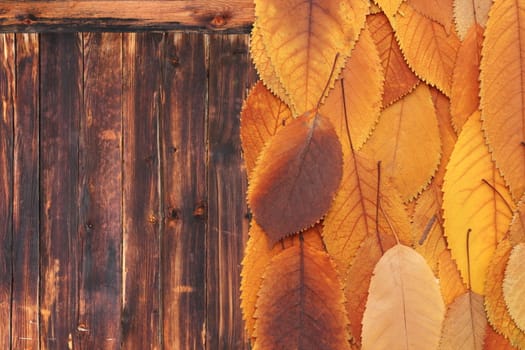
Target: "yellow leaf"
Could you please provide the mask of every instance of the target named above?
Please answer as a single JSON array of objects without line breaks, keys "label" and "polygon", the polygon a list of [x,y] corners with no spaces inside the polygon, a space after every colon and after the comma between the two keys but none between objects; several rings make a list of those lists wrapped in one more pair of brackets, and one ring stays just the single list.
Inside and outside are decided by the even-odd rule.
[{"label": "yellow leaf", "polygon": [[487,324],[487,319],[485,315],[484,305],[482,296],[471,291],[468,291],[457,298],[448,308],[443,325],[442,333],[440,343],[440,349],[447,350],[482,350],[484,341]]},{"label": "yellow leaf", "polygon": [[521,243],[512,248],[505,272],[505,277],[503,287],[504,298],[508,308],[509,313],[516,324],[522,331],[525,331],[525,287],[525,270],[523,267],[523,263],[525,260],[525,243]]},{"label": "yellow leaf", "polygon": [[[443,187],[444,196],[443,201],[445,234],[453,257],[456,261],[464,281],[468,284],[470,271],[470,286],[473,291],[484,296],[484,286],[487,269],[498,242],[504,237],[511,219],[512,211],[508,206],[512,202],[504,183],[493,163],[484,141],[478,111],[469,118],[462,130],[448,165]],[[470,267],[467,258],[467,233],[471,229],[469,243]]]},{"label": "yellow leaf", "polygon": [[338,276],[328,254],[321,250],[316,249],[301,243],[284,250],[273,258],[265,271],[264,278],[257,302],[254,350],[279,349],[296,349],[300,350],[321,349],[349,349],[349,338],[347,328],[348,321],[344,311],[344,296]]},{"label": "yellow leaf", "polygon": [[264,46],[277,75],[290,98],[294,114],[300,114],[315,107],[322,96],[324,88],[330,77],[336,55],[341,55],[336,63],[329,85],[332,86],[363,27],[369,7],[369,2],[365,0],[293,0],[289,1],[271,0],[255,0],[256,23],[258,23]]},{"label": "yellow leaf", "polygon": [[356,45],[342,72],[341,78],[336,83],[334,90],[330,92],[325,102],[320,109],[320,113],[330,119],[343,145],[343,152],[345,156],[350,150],[348,130],[350,133],[354,149],[358,150],[369,137],[379,118],[381,107],[383,91],[383,75],[379,55],[369,32],[365,26]]},{"label": "yellow leaf", "polygon": [[381,115],[379,122],[371,137],[362,148],[362,152],[377,161],[381,161],[383,175],[389,177],[401,194],[403,201],[410,201],[428,185],[439,164],[441,149],[439,130],[435,112],[428,88],[424,84],[420,84],[414,91],[384,110]]},{"label": "yellow leaf", "polygon": [[407,0],[407,3],[413,7],[417,11],[428,18],[442,25],[445,29],[447,33],[449,33],[453,23],[453,0]]},{"label": "yellow leaf", "polygon": [[438,273],[441,291],[445,305],[449,305],[458,297],[467,291],[467,289],[462,280],[456,264],[451,255],[450,251],[447,249],[442,251],[439,257],[438,268]]},{"label": "yellow leaf", "polygon": [[492,155],[506,182],[509,186],[514,199],[518,200],[525,192],[525,148],[523,144],[525,138],[525,0],[508,1],[504,0],[495,0],[490,10],[489,17],[485,31],[480,68],[480,103],[484,130]]},{"label": "yellow leaf", "polygon": [[456,29],[461,40],[463,41],[468,31],[473,25],[477,24],[484,28],[486,24],[490,7],[492,3],[492,0],[454,0],[454,18],[456,25]]},{"label": "yellow leaf", "polygon": [[437,349],[439,342],[441,326],[444,316],[444,306],[437,281],[423,258],[411,248],[401,245],[397,245],[387,251],[376,265],[370,285],[369,294],[363,319],[363,327],[362,338],[363,350],[370,349],[378,350],[383,349]]},{"label": "yellow leaf", "polygon": [[455,64],[456,56],[460,43],[454,31],[449,34],[447,34],[443,26],[422,15],[407,4],[401,4],[400,11],[405,15],[396,17],[396,21],[393,25],[400,47],[409,65],[416,74],[416,75],[429,84],[435,86],[446,95],[450,96],[452,72]]},{"label": "yellow leaf", "polygon": [[386,16],[390,19],[394,18],[396,15],[398,11],[401,4],[404,0],[374,0],[376,4],[380,6]]}]

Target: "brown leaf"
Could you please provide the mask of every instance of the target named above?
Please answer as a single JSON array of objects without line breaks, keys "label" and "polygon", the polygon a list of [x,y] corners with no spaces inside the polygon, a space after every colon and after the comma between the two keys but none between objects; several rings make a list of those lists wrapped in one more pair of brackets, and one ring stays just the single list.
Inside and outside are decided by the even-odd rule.
[{"label": "brown leaf", "polygon": [[456,25],[456,29],[461,40],[463,41],[468,31],[474,24],[480,25],[484,29],[488,18],[488,13],[493,0],[454,0],[454,18]]},{"label": "brown leaf", "polygon": [[509,340],[502,335],[496,332],[492,326],[489,323],[487,326],[484,343],[484,350],[517,350],[517,348],[511,345]]},{"label": "brown leaf", "polygon": [[273,258],[266,270],[257,303],[254,350],[277,349],[296,349],[300,350],[321,349],[349,349],[347,326],[348,322],[344,310],[344,296],[337,274],[328,254],[304,244],[299,244],[284,250]]},{"label": "brown leaf", "polygon": [[442,25],[445,29],[448,34],[453,24],[453,0],[407,0],[407,3],[413,7],[417,11],[426,17]]},{"label": "brown leaf", "polygon": [[410,92],[415,88],[419,81],[417,77],[408,66],[402,54],[394,35],[394,32],[386,16],[379,12],[378,14],[367,16],[367,26],[375,43],[380,56],[385,77],[384,82],[383,107],[385,108]]},{"label": "brown leaf", "polygon": [[509,313],[516,324],[522,331],[525,331],[525,306],[524,302],[525,298],[525,270],[523,267],[523,263],[525,260],[525,243],[521,243],[513,247],[507,265],[505,272],[505,277],[503,285],[503,291],[504,297]]},{"label": "brown leaf", "polygon": [[342,177],[342,150],[336,132],[328,119],[314,111],[308,112],[292,121],[284,128],[279,131],[269,141],[263,150],[255,168],[253,179],[248,192],[248,201],[258,223],[268,235],[272,244],[289,235],[305,229],[315,224],[326,214],[332,202]]},{"label": "brown leaf", "polygon": [[525,201],[524,203],[525,198],[522,198],[519,203],[513,215],[509,230],[509,238],[510,242],[514,245],[525,242]]},{"label": "brown leaf", "polygon": [[525,192],[525,148],[522,144],[525,140],[525,13],[525,0],[510,1],[502,0],[495,0],[491,8],[484,37],[480,67],[480,104],[482,113],[483,127],[492,155],[506,182],[509,186],[514,199],[519,200]]}]

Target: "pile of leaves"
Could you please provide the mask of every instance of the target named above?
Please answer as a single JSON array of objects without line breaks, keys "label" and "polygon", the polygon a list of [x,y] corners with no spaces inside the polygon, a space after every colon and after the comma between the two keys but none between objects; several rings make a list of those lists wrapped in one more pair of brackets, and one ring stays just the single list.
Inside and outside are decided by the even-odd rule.
[{"label": "pile of leaves", "polygon": [[252,89],[244,103],[241,118],[241,136],[249,182],[247,200],[253,214],[242,270],[241,299],[246,328],[255,349],[525,349],[525,269],[520,265],[525,259],[525,61],[525,0],[377,0],[377,4],[365,0],[255,0],[256,18],[251,36],[251,53],[261,80]]}]

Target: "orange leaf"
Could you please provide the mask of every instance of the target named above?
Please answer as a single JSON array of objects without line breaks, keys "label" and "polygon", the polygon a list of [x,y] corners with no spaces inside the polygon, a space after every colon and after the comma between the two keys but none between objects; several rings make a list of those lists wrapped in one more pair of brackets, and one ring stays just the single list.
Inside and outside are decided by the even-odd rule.
[{"label": "orange leaf", "polygon": [[355,47],[342,72],[341,79],[336,82],[335,88],[328,96],[325,102],[320,109],[320,113],[330,119],[343,145],[343,153],[347,154],[350,150],[348,130],[351,136],[353,146],[357,151],[369,137],[379,118],[383,91],[383,74],[379,56],[377,50],[368,30],[364,28]]},{"label": "orange leaf", "polygon": [[480,69],[480,101],[483,123],[483,129],[493,157],[505,180],[509,186],[514,199],[518,200],[525,193],[525,148],[523,144],[525,138],[525,0],[508,1],[504,0],[495,0],[491,8],[484,36]]},{"label": "orange leaf", "polygon": [[456,56],[460,43],[456,35],[452,30],[450,34],[447,34],[443,26],[422,15],[404,2],[399,10],[405,15],[396,17],[396,21],[393,25],[402,52],[412,70],[423,80],[429,84],[435,86],[448,96],[450,96],[452,72],[455,64]]},{"label": "orange leaf", "polygon": [[454,0],[454,18],[456,25],[456,29],[461,40],[463,41],[468,31],[473,25],[477,24],[484,28],[486,24],[490,7],[492,3],[492,0]]},{"label": "orange leaf", "polygon": [[492,326],[489,323],[487,326],[485,338],[484,343],[484,350],[516,350],[517,348],[511,345],[508,339],[502,335],[496,332]]},{"label": "orange leaf", "polygon": [[394,18],[397,14],[398,11],[401,4],[404,0],[374,0],[381,8],[386,16],[390,19]]},{"label": "orange leaf", "polygon": [[369,2],[364,0],[294,0],[289,1],[273,0],[255,0],[255,7],[256,21],[260,28],[264,46],[277,75],[290,98],[293,111],[299,114],[315,107],[322,96],[324,88],[330,77],[336,55],[340,55],[329,83],[332,87],[364,24],[369,7]]},{"label": "orange leaf", "polygon": [[459,132],[470,115],[479,109],[479,68],[481,53],[481,46],[483,39],[483,28],[476,24],[471,27],[466,36],[459,49],[455,67],[453,73],[451,93],[451,112],[455,129]]},{"label": "orange leaf", "polygon": [[397,245],[387,251],[376,265],[370,285],[369,294],[363,319],[363,326],[362,339],[363,349],[436,349],[439,342],[441,326],[444,316],[444,306],[439,289],[438,283],[422,256],[410,248],[402,245]]},{"label": "orange leaf", "polygon": [[279,129],[283,127],[286,121],[292,119],[291,111],[282,101],[273,94],[259,81],[251,90],[243,105],[241,113],[241,129],[240,133],[245,163],[250,178],[252,175],[252,171],[255,166],[257,157],[258,157],[264,145]]},{"label": "orange leaf", "polygon": [[508,308],[509,313],[516,324],[522,331],[525,331],[525,305],[523,301],[525,300],[525,271],[523,268],[523,263],[525,260],[525,243],[520,243],[513,248],[509,258],[505,272],[505,277],[503,285],[503,290],[504,298]]},{"label": "orange leaf", "polygon": [[467,289],[462,280],[456,264],[451,255],[450,251],[447,249],[442,252],[439,257],[438,268],[438,273],[441,291],[445,305],[449,305],[459,296],[467,291]]},{"label": "orange leaf", "polygon": [[455,349],[462,350],[467,349],[478,350],[482,350],[487,324],[482,296],[471,291],[468,291],[457,298],[448,308],[443,325],[442,333],[440,343],[440,349],[447,350]]},{"label": "orange leaf", "polygon": [[248,192],[248,201],[254,213],[254,217],[270,238],[272,244],[289,235],[314,225],[318,221],[326,214],[332,202],[342,177],[342,150],[336,132],[328,119],[315,112],[307,112],[280,130],[269,141],[263,150],[255,168],[253,179]]},{"label": "orange leaf", "polygon": [[525,209],[524,198],[518,203],[517,208],[514,213],[509,230],[509,238],[510,242],[514,245],[525,242],[525,221],[524,223],[525,215]]},{"label": "orange leaf", "polygon": [[337,274],[328,254],[322,251],[301,243],[283,251],[274,257],[265,272],[257,303],[254,350],[269,349],[302,349],[306,350],[315,349],[349,349],[347,327],[348,321],[344,312],[344,296]]},{"label": "orange leaf", "polygon": [[442,25],[445,29],[447,33],[449,33],[453,23],[453,0],[407,0],[407,3],[413,7],[417,11],[426,17]]},{"label": "orange leaf", "polygon": [[394,32],[387,18],[383,13],[367,16],[367,24],[380,56],[385,77],[384,84],[383,107],[387,107],[391,104],[407,94],[415,88],[419,80],[416,76],[410,69],[405,61],[394,35]]},{"label": "orange leaf", "polygon": [[435,112],[428,88],[422,83],[411,93],[384,110],[381,115],[379,123],[371,137],[362,148],[362,152],[377,161],[381,161],[385,176],[389,177],[401,194],[403,200],[408,201],[412,199],[428,185],[439,164],[441,149],[439,130]]}]

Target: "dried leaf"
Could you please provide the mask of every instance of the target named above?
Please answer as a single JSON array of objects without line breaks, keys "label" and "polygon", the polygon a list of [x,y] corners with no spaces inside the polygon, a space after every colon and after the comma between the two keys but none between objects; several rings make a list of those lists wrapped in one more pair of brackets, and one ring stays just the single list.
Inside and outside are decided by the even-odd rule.
[{"label": "dried leaf", "polygon": [[445,305],[450,305],[456,298],[465,293],[467,289],[461,278],[459,271],[455,262],[452,258],[450,251],[447,249],[442,252],[439,257],[438,268],[438,273],[441,291]]},{"label": "dried leaf", "polygon": [[430,269],[423,258],[411,248],[401,245],[397,245],[386,252],[375,267],[370,286],[369,295],[363,319],[363,326],[362,339],[363,349],[437,349],[439,342],[441,326],[444,316],[444,306],[439,290],[439,286]]},{"label": "dried leaf", "polygon": [[492,155],[506,182],[509,186],[514,199],[519,200],[525,191],[525,148],[522,144],[525,138],[525,0],[508,1],[502,0],[495,0],[490,11],[489,18],[485,31],[480,68],[480,104],[482,113],[483,127]]},{"label": "dried leaf", "polygon": [[244,156],[245,165],[250,178],[258,157],[266,142],[280,129],[285,125],[285,121],[292,119],[291,111],[282,101],[273,94],[259,81],[251,90],[243,105],[241,113],[241,129],[240,134]]},{"label": "dried leaf", "polygon": [[376,4],[378,4],[381,8],[386,16],[390,19],[395,18],[401,4],[404,0],[374,0]]},{"label": "dried leaf", "polygon": [[419,81],[417,77],[408,66],[402,54],[394,35],[394,32],[387,18],[383,13],[367,16],[367,26],[375,43],[380,56],[385,77],[384,82],[383,107],[385,108],[410,92],[415,88]]},{"label": "dried leaf", "polygon": [[470,115],[479,109],[479,68],[481,53],[481,46],[483,39],[483,28],[475,23],[468,32],[458,51],[456,63],[453,73],[451,92],[451,110],[452,118],[455,130],[459,132]]},{"label": "dried leaf", "polygon": [[303,244],[299,244],[284,250],[273,258],[266,270],[257,303],[254,350],[269,349],[302,349],[306,350],[315,349],[349,349],[348,334],[346,329],[348,321],[344,312],[344,297],[338,277],[328,254],[322,251]]},{"label": "dried leaf", "polygon": [[492,326],[488,323],[485,335],[484,346],[484,350],[517,350],[517,348],[511,345],[510,341],[502,335],[496,332]]},{"label": "dried leaf", "polygon": [[523,263],[525,260],[525,243],[521,243],[512,248],[505,272],[505,277],[503,285],[503,291],[504,297],[509,313],[516,324],[522,331],[525,331],[525,306],[524,302],[525,298],[525,270],[523,267]]},{"label": "dried leaf", "polygon": [[487,322],[484,309],[483,296],[470,291],[468,291],[457,298],[449,307],[446,314],[443,326],[440,344],[440,349],[447,350],[451,350],[455,349],[460,350],[482,350],[484,341]]},{"label": "dried leaf", "polygon": [[404,2],[399,9],[405,15],[396,17],[396,21],[393,25],[401,50],[409,65],[416,75],[429,84],[435,86],[446,95],[450,97],[452,74],[460,42],[453,30],[448,35],[443,26],[422,15]]},{"label": "dried leaf", "polygon": [[315,112],[308,112],[294,120],[276,133],[265,146],[254,170],[254,176],[248,192],[248,201],[254,213],[254,217],[270,238],[272,244],[289,235],[305,229],[315,224],[326,214],[332,202],[342,177],[342,154],[341,145],[333,127],[328,119]]},{"label": "dried leaf", "polygon": [[437,119],[428,88],[422,84],[411,93],[384,110],[381,115],[380,120],[372,136],[362,148],[363,153],[377,161],[381,161],[385,176],[390,177],[401,194],[403,201],[410,201],[428,185],[439,164],[441,148]]},{"label": "dried leaf", "polygon": [[516,245],[520,243],[525,242],[525,207],[524,198],[521,199],[515,211],[510,225],[509,232],[509,239],[512,244]]},{"label": "dried leaf", "polygon": [[484,29],[488,18],[488,13],[493,0],[454,0],[454,18],[456,25],[456,29],[461,40],[465,38],[469,29],[474,25],[478,24]]},{"label": "dried leaf", "polygon": [[426,17],[442,25],[445,29],[448,34],[453,24],[453,0],[407,0],[407,3],[413,7],[417,11]]},{"label": "dried leaf", "polygon": [[350,151],[348,130],[350,133],[354,149],[358,150],[369,137],[379,118],[381,108],[383,89],[383,74],[378,52],[368,30],[364,28],[356,45],[342,72],[341,79],[337,81],[334,89],[327,98],[325,103],[320,109],[320,113],[330,119],[343,145],[343,153],[347,154],[346,150]]},{"label": "dried leaf", "polygon": [[341,55],[336,63],[329,85],[332,86],[364,25],[365,17],[368,12],[369,2],[365,0],[294,0],[290,1],[270,0],[255,0],[255,6],[256,22],[258,23],[266,51],[284,88],[290,97],[293,112],[301,113],[315,107],[322,96],[324,88],[330,77],[336,55]]}]

